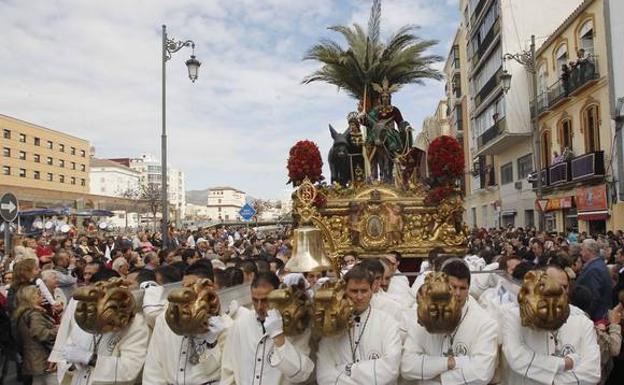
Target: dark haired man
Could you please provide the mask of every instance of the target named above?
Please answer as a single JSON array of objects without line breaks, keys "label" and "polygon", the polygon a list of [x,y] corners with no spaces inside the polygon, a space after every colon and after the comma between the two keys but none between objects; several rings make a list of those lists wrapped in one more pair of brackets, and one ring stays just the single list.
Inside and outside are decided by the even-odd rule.
[{"label": "dark haired man", "polygon": [[270,272],[260,272],[255,277],[251,285],[251,294],[254,310],[242,313],[236,320],[230,331],[223,354],[223,358],[221,366],[221,385],[274,384],[283,384],[300,383],[306,381],[314,370],[314,364],[309,357],[310,352],[309,341],[311,333],[309,328],[302,335],[285,337],[283,330],[283,321],[279,312],[274,309],[269,309],[268,297],[271,292],[279,287],[280,283],[276,275]]},{"label": "dark haired man", "polygon": [[317,381],[318,385],[351,384],[395,384],[399,374],[399,366],[401,354],[401,343],[399,335],[399,326],[392,316],[372,307],[370,303],[373,295],[374,278],[362,265],[356,265],[343,277],[346,284],[346,294],[354,305],[353,326],[336,337],[323,337],[320,341],[317,356]]},{"label": "dark haired man", "polygon": [[372,284],[373,295],[370,302],[372,307],[384,312],[393,317],[400,327],[403,320],[403,308],[400,303],[391,298],[382,288],[384,281],[389,278],[389,274],[386,274],[386,270],[384,265],[380,260],[369,258],[362,261],[360,265],[372,275],[373,279],[373,286]]},{"label": "dark haired man", "polygon": [[415,298],[411,292],[408,278],[400,272],[399,267],[401,260],[401,254],[396,251],[392,251],[382,260],[388,263],[385,265],[389,267],[390,280],[387,289],[384,289],[389,295],[393,299],[405,308],[411,307],[415,303]]},{"label": "dark haired man", "polygon": [[[157,385],[180,384],[218,384],[220,376],[220,363],[228,329],[232,323],[231,319],[226,315],[220,316],[213,316],[209,318],[209,331],[203,335],[183,336],[174,333],[165,320],[165,309],[168,301],[161,297],[160,301],[161,307],[152,307],[150,317],[156,316],[155,323],[143,373],[143,384]],[[182,281],[184,286],[191,287],[201,279],[214,279],[212,265],[207,261],[200,260],[186,268]],[[151,290],[162,289],[162,287],[150,287],[145,291]],[[147,310],[144,298],[144,313]],[[156,300],[155,305],[159,304]]]},{"label": "dark haired man", "polygon": [[447,274],[449,284],[455,298],[461,305],[461,316],[458,324],[451,333],[430,333],[414,319],[408,326],[408,331],[401,362],[401,376],[407,380],[416,380],[420,384],[488,384],[494,374],[497,352],[497,345],[496,324],[491,318],[468,293],[470,284],[470,272],[467,265],[462,260],[454,259],[446,261],[441,270]]}]

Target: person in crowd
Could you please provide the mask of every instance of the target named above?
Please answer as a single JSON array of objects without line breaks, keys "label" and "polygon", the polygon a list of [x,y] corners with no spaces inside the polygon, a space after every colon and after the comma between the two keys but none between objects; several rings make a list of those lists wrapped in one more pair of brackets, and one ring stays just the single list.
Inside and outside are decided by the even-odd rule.
[{"label": "person in crowd", "polygon": [[352,301],[354,307],[353,326],[336,337],[324,337],[320,339],[317,357],[316,377],[318,385],[343,384],[392,384],[397,381],[399,374],[399,366],[401,359],[401,342],[399,334],[399,326],[391,316],[372,307],[370,303],[373,296],[374,277],[364,267],[357,265],[350,269],[344,277],[347,297]]},{"label": "person in crowd", "polygon": [[229,334],[224,351],[221,372],[221,385],[264,384],[279,384],[302,383],[309,378],[314,369],[314,364],[310,358],[310,329],[297,336],[285,337],[282,315],[275,309],[268,309],[268,296],[270,292],[278,288],[280,283],[276,275],[270,272],[260,272],[254,279],[251,285],[251,294],[253,306],[253,311],[246,312],[237,318]]},{"label": "person in crowd", "polygon": [[[62,360],[59,364],[65,375],[71,374],[71,385],[110,385],[122,383],[134,383],[140,375],[146,357],[149,339],[149,328],[142,314],[138,311],[128,325],[119,330],[97,335],[92,335],[83,331],[78,327],[73,327],[62,349]],[[94,282],[107,279],[108,274],[101,271],[93,277]]]},{"label": "person in crowd", "polygon": [[94,262],[87,263],[84,268],[83,273],[83,280],[82,285],[84,286],[88,285],[92,283],[91,280],[94,274],[96,274],[99,270],[104,268],[102,263],[93,261]]},{"label": "person in crowd", "polygon": [[56,337],[57,329],[53,320],[41,305],[43,299],[40,292],[36,286],[24,286],[17,292],[17,301],[19,305],[12,315],[16,338],[22,358],[21,375],[32,376],[32,385],[53,385],[58,384],[56,377],[56,365],[47,361]]},{"label": "person in crowd", "polygon": [[[622,343],[621,326],[621,313],[616,309],[608,311],[608,322],[601,321],[594,323],[597,336],[597,341],[600,349],[601,379],[600,384],[605,384],[614,367],[613,358],[619,356]],[[582,285],[578,285],[574,287],[570,296],[570,303],[584,312],[588,318],[593,305],[592,300],[592,294],[590,289]]]},{"label": "person in crowd", "polygon": [[129,264],[127,260],[125,258],[121,257],[114,260],[112,264],[112,270],[116,271],[119,275],[123,278],[127,277],[129,272]]},{"label": "person in crowd", "polygon": [[19,306],[16,295],[21,288],[26,286],[33,285],[37,287],[43,297],[43,303],[49,307],[48,310],[51,315],[53,310],[58,312],[62,309],[62,305],[57,303],[55,299],[39,276],[41,271],[37,260],[30,258],[24,259],[16,263],[13,270],[14,276],[13,282],[9,290],[7,299],[9,312],[11,312]]},{"label": "person in crowd", "polygon": [[[569,304],[569,315],[565,317],[565,309],[560,309],[556,312],[549,312],[549,316],[562,325],[555,330],[549,330],[540,325],[535,326],[523,325],[519,307],[510,308],[504,315],[503,353],[510,369],[508,383],[513,384],[556,384],[579,383],[596,384],[600,379],[600,354],[593,323],[581,310]],[[547,289],[543,294],[548,296],[543,303],[551,307],[563,298],[567,298],[564,289],[552,278],[541,272],[531,271],[525,275],[524,286],[539,279]]]},{"label": "person in crowd", "polygon": [[77,278],[72,275],[72,273],[74,266],[71,265],[72,258],[68,252],[64,250],[59,250],[53,257],[54,266],[54,270],[58,273],[57,280],[58,278],[58,286],[63,292],[64,298],[71,298],[72,291],[76,286],[77,282]]},{"label": "person in crowd", "polygon": [[150,270],[155,270],[159,265],[160,263],[157,252],[151,251],[144,255],[143,260],[144,268]]},{"label": "person in crowd", "polygon": [[243,282],[247,284],[253,282],[253,281],[258,273],[258,269],[256,264],[252,261],[243,261],[236,267],[243,271]]},{"label": "person in crowd", "polygon": [[496,322],[478,304],[469,294],[470,280],[470,271],[464,261],[457,259],[450,259],[443,265],[442,270],[448,277],[449,285],[456,300],[461,307],[461,317],[458,324],[451,333],[429,333],[427,329],[414,320],[408,324],[408,332],[401,361],[401,376],[407,380],[413,380],[420,384],[488,384],[494,375],[498,350]]},{"label": "person in crowd", "polygon": [[401,304],[396,301],[382,289],[382,283],[384,279],[385,270],[384,266],[379,259],[367,258],[358,265],[361,266],[373,277],[373,283],[372,288],[373,294],[370,302],[370,306],[375,309],[382,311],[394,318],[400,329],[400,335],[403,335],[404,331],[402,323],[403,321],[403,308]]},{"label": "person in crowd", "polygon": [[[222,359],[223,347],[227,334],[227,330],[231,325],[231,319],[227,316],[214,316],[210,318],[208,332],[203,335],[185,336],[176,334],[169,326],[165,319],[164,305],[161,312],[156,318],[143,373],[143,384],[165,385],[172,384],[219,384],[220,378],[220,363]],[[212,264],[198,262],[188,267],[183,278],[184,287],[190,287],[201,279],[214,280]]]},{"label": "person in crowd", "polygon": [[613,287],[609,272],[603,258],[600,258],[600,253],[598,245],[596,241],[592,239],[587,239],[582,242],[581,250],[581,254],[584,265],[576,281],[576,285],[582,285],[586,286],[592,291],[592,295],[595,305],[590,314],[592,320],[596,321],[606,318],[607,312],[611,307],[613,295]]},{"label": "person in crowd", "polygon": [[392,298],[406,308],[411,307],[415,301],[415,297],[413,297],[411,292],[408,278],[399,270],[399,268],[401,261],[401,255],[398,251],[393,251],[385,256],[384,260],[387,261],[387,266],[389,267],[390,279],[388,287],[385,290]]}]

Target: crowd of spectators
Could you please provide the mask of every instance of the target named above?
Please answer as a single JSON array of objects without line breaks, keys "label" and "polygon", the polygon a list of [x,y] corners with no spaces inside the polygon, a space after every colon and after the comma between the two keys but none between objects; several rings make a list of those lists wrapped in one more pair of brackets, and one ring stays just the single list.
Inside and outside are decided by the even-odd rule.
[{"label": "crowd of spectators", "polygon": [[[25,384],[47,384],[56,368],[48,360],[61,318],[75,288],[91,284],[103,277],[122,277],[136,289],[151,284],[163,285],[180,281],[190,266],[200,261],[211,264],[217,289],[251,282],[255,274],[264,271],[278,272],[290,256],[289,229],[285,227],[255,230],[247,227],[224,227],[181,231],[171,230],[170,248],[162,249],[159,233],[140,231],[130,235],[105,236],[97,235],[44,235],[15,239],[12,252],[5,251],[4,244],[0,243],[0,271],[2,278],[0,285],[0,347],[9,361],[15,361],[19,379]],[[5,362],[1,377],[6,375],[9,365]]]}]

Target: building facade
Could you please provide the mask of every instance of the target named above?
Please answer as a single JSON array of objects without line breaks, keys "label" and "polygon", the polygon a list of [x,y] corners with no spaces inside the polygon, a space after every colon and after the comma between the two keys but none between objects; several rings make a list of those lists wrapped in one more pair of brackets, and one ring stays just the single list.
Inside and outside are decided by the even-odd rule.
[{"label": "building facade", "polygon": [[120,163],[105,159],[91,158],[90,179],[90,193],[97,195],[124,197],[135,197],[139,190],[139,183],[140,173]]},{"label": "building facade", "polygon": [[240,190],[226,186],[222,186],[218,187],[209,188],[207,206],[209,219],[215,221],[232,221],[241,219],[239,212],[246,202],[246,193]]},{"label": "building facade", "polygon": [[[468,91],[460,90],[453,97],[461,100],[463,93],[467,92],[466,106],[470,123],[466,142],[469,171],[465,202],[466,212],[466,221],[469,225],[481,227],[517,226],[533,226],[536,222],[535,195],[526,177],[533,169],[533,131],[529,106],[530,88],[527,73],[523,65],[510,61],[504,62],[503,58],[506,53],[517,53],[528,49],[531,35],[544,36],[552,32],[566,15],[570,14],[580,1],[560,0],[545,1],[531,0],[461,0],[460,7],[463,17],[455,41],[461,41],[465,35],[466,47],[466,77],[468,81]],[[505,94],[499,76],[504,68],[512,74],[511,89]],[[458,50],[459,55],[460,79],[462,67],[462,51]]]},{"label": "building facade", "polygon": [[545,203],[546,230],[561,231],[572,228],[591,233],[599,233],[620,228],[622,220],[613,215],[612,207],[617,204],[613,167],[615,163],[609,89],[609,66],[603,0],[586,0],[566,18],[537,51],[538,95],[536,111],[540,136],[542,178]]},{"label": "building facade", "polygon": [[617,0],[604,0],[605,37],[607,48],[608,73],[609,83],[611,122],[614,132],[614,155],[616,159],[613,163],[616,193],[617,197],[612,197],[615,203],[612,207],[612,226],[617,229],[624,229],[624,137],[623,133],[624,125],[624,73],[621,69],[621,65],[624,61],[624,46],[621,42],[621,38],[624,34],[624,2]]},{"label": "building facade", "polygon": [[[464,161],[465,165],[471,165],[472,161],[470,155],[470,120],[468,114],[468,110],[469,96],[468,91],[469,87],[467,67],[467,54],[466,29],[463,20],[455,33],[453,42],[448,56],[444,66],[444,72],[446,81],[445,88],[447,103],[446,113],[449,133],[453,136],[461,143],[464,150]],[[462,190],[468,200],[472,179],[469,172],[466,172],[461,182]],[[465,211],[464,222],[476,227],[476,223],[470,222],[468,216]]]},{"label": "building facade", "polygon": [[2,151],[2,169],[0,175],[0,185],[9,187],[19,187],[77,193],[89,193],[90,146],[88,141],[57,131],[5,115],[0,115],[0,129],[2,133],[0,140]]},{"label": "building facade", "polygon": [[[139,184],[145,188],[160,189],[162,184],[162,169],[160,160],[150,154],[142,154],[136,158],[118,158],[110,160],[123,164],[136,171],[140,174],[139,179]],[[185,177],[183,171],[169,167],[167,168],[168,191],[168,199],[169,203],[172,208],[171,217],[176,223],[180,224],[185,215],[186,202],[185,191]]]}]

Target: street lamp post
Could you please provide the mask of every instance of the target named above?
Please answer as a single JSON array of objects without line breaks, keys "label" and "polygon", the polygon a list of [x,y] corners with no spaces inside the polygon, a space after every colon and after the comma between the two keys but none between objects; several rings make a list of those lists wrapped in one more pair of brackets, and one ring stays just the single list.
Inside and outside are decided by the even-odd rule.
[{"label": "street lamp post", "polygon": [[[534,161],[537,171],[537,201],[541,203],[543,198],[542,174],[541,163],[541,150],[540,137],[537,120],[538,110],[537,70],[536,61],[535,35],[531,35],[531,43],[529,51],[525,50],[519,53],[513,54],[506,53],[503,57],[504,61],[510,59],[515,61],[524,66],[527,72],[531,74],[532,91],[533,99],[533,108],[531,121],[532,125],[534,145]],[[500,76],[502,87],[506,94],[510,88],[512,76],[505,68]],[[543,230],[545,224],[543,207],[540,206],[538,214],[538,226],[539,230]]]},{"label": "street lamp post", "polygon": [[196,59],[194,54],[195,44],[192,40],[178,41],[167,37],[166,25],[162,25],[162,124],[161,147],[161,190],[162,222],[161,228],[162,236],[162,248],[164,249],[168,246],[169,240],[168,228],[169,216],[168,193],[167,166],[167,145],[166,122],[166,62],[171,59],[173,53],[176,53],[184,47],[192,47],[192,55],[185,63],[188,69],[189,76],[190,80],[194,83],[198,76],[198,70],[201,63]]}]

